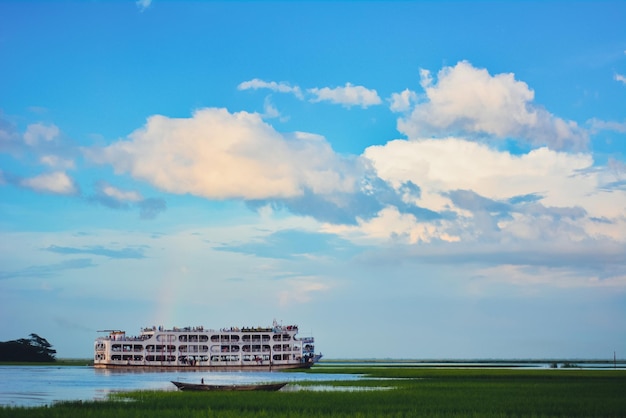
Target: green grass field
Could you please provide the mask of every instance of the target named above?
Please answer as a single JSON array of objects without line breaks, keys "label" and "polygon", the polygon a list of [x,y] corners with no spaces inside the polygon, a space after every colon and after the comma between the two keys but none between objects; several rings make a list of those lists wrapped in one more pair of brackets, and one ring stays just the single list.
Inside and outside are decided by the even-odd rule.
[{"label": "green grass field", "polygon": [[[451,369],[434,369],[399,366],[389,367],[317,367],[312,368],[311,373],[356,373],[366,375],[361,381],[323,382],[335,386],[390,387],[388,390],[354,391],[238,392],[191,393],[187,392],[135,392],[115,395],[107,401],[57,403],[50,407],[0,409],[0,417],[61,417],[65,418],[102,417],[288,417],[626,417],[626,370],[607,370]],[[320,385],[320,382],[302,382],[301,386]]]}]

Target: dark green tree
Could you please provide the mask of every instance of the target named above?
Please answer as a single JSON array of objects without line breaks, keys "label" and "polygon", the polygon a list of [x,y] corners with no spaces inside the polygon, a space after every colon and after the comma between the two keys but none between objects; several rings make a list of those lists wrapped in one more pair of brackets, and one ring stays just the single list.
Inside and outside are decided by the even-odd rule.
[{"label": "dark green tree", "polygon": [[56,350],[52,349],[52,345],[44,338],[36,334],[32,333],[29,339],[24,338],[5,342],[0,342],[0,361],[6,361],[10,362],[14,361],[35,362],[52,362],[56,361]]}]

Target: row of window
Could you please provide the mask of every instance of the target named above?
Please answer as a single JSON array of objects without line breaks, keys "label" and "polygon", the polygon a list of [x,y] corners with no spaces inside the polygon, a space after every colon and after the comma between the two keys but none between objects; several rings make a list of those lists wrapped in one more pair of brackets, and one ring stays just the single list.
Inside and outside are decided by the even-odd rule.
[{"label": "row of window", "polygon": [[[246,342],[269,342],[270,340],[277,341],[291,341],[291,335],[287,333],[282,334],[275,334],[271,336],[268,334],[246,334],[241,337],[241,341]],[[178,342],[209,342],[209,336],[204,334],[186,334],[178,336]],[[211,335],[210,340],[213,342],[240,342],[240,335],[223,334],[221,335]],[[155,339],[159,342],[172,342],[176,341],[177,336],[173,334],[158,334]]]},{"label": "row of window", "polygon": [[[239,352],[240,350],[244,352],[253,352],[270,351],[270,346],[258,344],[254,345],[247,345],[212,345],[210,349],[213,352]],[[139,353],[144,351],[143,345],[121,344],[114,344],[110,347],[112,352],[132,352]],[[145,345],[145,351],[150,352],[171,352],[176,351],[176,345]],[[209,352],[209,346],[205,345],[181,345],[177,348],[179,352]],[[299,351],[301,347],[288,344],[274,344],[271,348],[274,351]],[[96,351],[104,351],[106,346],[96,346]]]},{"label": "row of window", "polygon": [[[193,365],[199,362],[206,362],[210,360],[212,362],[239,362],[240,358],[244,362],[254,362],[259,363],[270,360],[270,355],[264,355],[259,356],[251,355],[244,355],[240,357],[239,355],[213,355],[209,356],[178,356],[178,363],[185,365]],[[112,361],[140,362],[144,361],[144,356],[140,355],[124,354],[115,354],[110,357]],[[150,362],[156,361],[161,362],[174,362],[177,360],[176,356],[169,354],[168,355],[160,354],[158,355],[146,355],[145,361]],[[297,356],[289,354],[274,354],[271,358],[275,361],[285,361],[299,359]],[[96,354],[95,361],[105,361],[107,356],[103,354]]]}]

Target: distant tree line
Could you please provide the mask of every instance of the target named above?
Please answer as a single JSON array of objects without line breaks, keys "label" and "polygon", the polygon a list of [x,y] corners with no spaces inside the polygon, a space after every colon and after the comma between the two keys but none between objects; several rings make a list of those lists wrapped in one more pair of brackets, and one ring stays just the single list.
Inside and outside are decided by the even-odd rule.
[{"label": "distant tree line", "polygon": [[0,361],[9,362],[52,362],[56,361],[56,350],[52,349],[52,345],[45,339],[34,333],[28,339],[24,338],[5,342],[0,342]]}]

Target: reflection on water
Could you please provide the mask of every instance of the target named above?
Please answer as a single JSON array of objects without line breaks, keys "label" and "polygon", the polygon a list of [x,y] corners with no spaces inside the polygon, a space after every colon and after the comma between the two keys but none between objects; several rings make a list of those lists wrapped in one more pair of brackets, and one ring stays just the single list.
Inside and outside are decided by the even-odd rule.
[{"label": "reflection on water", "polygon": [[216,372],[196,371],[174,372],[113,372],[90,367],[60,366],[0,366],[0,405],[13,406],[31,406],[50,405],[56,401],[73,400],[104,400],[111,392],[139,390],[176,390],[171,380],[197,383],[203,379],[206,384],[239,384],[282,381],[305,381],[356,380],[359,376],[340,374],[312,374],[293,372],[286,373],[276,372]]}]

